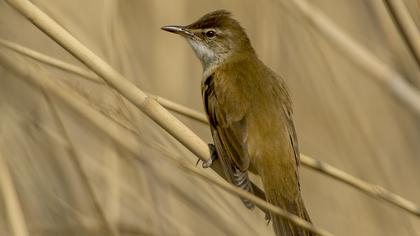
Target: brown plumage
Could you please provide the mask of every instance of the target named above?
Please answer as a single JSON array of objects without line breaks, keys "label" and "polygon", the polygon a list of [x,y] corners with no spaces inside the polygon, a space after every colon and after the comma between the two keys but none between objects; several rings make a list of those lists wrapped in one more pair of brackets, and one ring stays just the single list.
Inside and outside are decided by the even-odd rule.
[{"label": "brown plumage", "polygon": [[[305,219],[310,221],[301,197],[298,173],[299,161],[299,153],[297,139],[292,117],[292,108],[290,98],[283,80],[262,63],[258,58],[244,30],[237,21],[232,18],[230,12],[220,10],[207,14],[189,26],[169,26],[162,29],[183,35],[190,43],[203,65],[202,93],[205,108],[209,121],[216,150],[227,176],[232,183],[248,191],[253,192],[248,177],[248,169],[254,170],[261,176],[267,198],[269,202]],[[273,226],[277,235],[313,235],[306,231],[277,216],[273,215]],[[244,203],[247,207],[252,208],[253,204],[243,199]]]}]

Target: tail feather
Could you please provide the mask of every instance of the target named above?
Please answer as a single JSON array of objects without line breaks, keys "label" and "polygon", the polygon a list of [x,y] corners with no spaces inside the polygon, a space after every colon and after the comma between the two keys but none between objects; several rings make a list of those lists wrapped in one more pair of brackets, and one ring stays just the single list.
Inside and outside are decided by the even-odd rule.
[{"label": "tail feather", "polygon": [[[311,222],[310,218],[305,207],[302,199],[300,195],[296,199],[292,201],[284,199],[278,199],[279,195],[272,191],[266,191],[267,197],[269,202],[280,207],[285,210],[300,217],[309,222]],[[276,215],[271,216],[273,223],[273,227],[276,235],[281,236],[315,236],[315,234],[293,224],[287,220]]]}]

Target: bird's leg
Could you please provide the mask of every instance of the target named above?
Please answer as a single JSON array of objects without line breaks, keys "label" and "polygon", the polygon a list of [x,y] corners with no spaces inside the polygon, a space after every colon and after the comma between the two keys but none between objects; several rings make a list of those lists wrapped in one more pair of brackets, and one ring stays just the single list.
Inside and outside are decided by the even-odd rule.
[{"label": "bird's leg", "polygon": [[[215,144],[208,144],[209,149],[210,151],[210,155],[211,155],[209,160],[205,162],[203,162],[202,166],[203,168],[207,168],[211,167],[212,164],[214,160],[216,160],[218,157],[215,146],[213,145]],[[200,160],[201,159],[199,159],[196,164],[197,165],[199,164]]]}]

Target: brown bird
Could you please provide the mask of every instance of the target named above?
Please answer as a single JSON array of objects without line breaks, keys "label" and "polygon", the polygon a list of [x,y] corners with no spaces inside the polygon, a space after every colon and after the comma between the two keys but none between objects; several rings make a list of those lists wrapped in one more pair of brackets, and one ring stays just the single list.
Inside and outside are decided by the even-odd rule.
[{"label": "brown bird", "polygon": [[[259,60],[244,29],[240,26],[239,22],[232,18],[230,13],[224,10],[218,10],[205,15],[192,24],[185,26],[166,26],[161,29],[181,35],[187,39],[203,66],[202,91],[204,105],[209,121],[214,142],[214,146],[210,145],[211,149],[215,148],[217,155],[230,182],[248,191],[253,192],[248,176],[248,170],[255,172],[261,176],[268,201],[310,222],[310,219],[304,205],[301,195],[298,173],[299,161],[299,153],[297,139],[293,121],[291,100],[283,80]],[[313,235],[278,216],[272,215],[274,229],[277,235]],[[253,204],[245,199],[241,199],[248,208],[254,208]],[[210,161],[202,166],[207,167],[211,165]]]}]

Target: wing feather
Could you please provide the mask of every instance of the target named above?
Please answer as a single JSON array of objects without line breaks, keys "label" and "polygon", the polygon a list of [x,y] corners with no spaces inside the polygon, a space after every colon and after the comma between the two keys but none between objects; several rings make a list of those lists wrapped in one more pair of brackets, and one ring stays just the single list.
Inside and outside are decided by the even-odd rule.
[{"label": "wing feather", "polygon": [[228,102],[232,102],[231,99],[226,99],[216,95],[214,88],[214,77],[212,76],[207,78],[203,86],[203,99],[206,112],[208,116],[213,138],[216,143],[216,139],[220,143],[216,148],[219,154],[225,154],[220,156],[224,159],[225,163],[229,163],[230,168],[241,170],[239,171],[247,171],[249,164],[249,160],[246,141],[247,133],[245,111],[241,114],[236,114],[234,119],[227,114],[232,114],[225,109],[229,107]]}]

